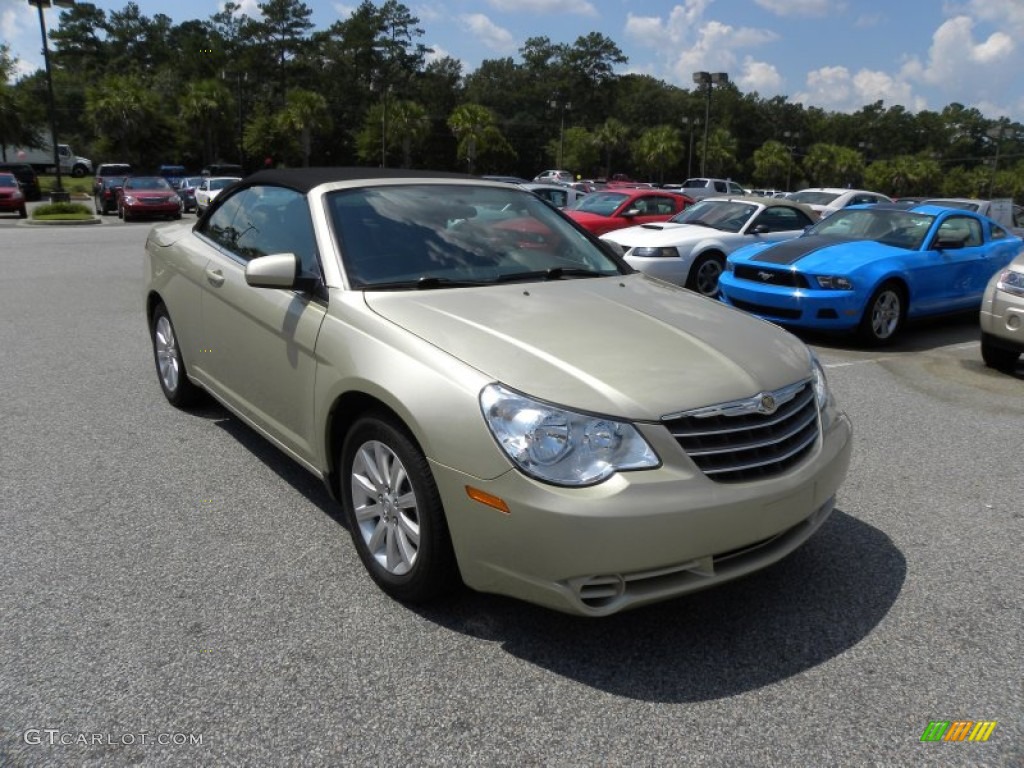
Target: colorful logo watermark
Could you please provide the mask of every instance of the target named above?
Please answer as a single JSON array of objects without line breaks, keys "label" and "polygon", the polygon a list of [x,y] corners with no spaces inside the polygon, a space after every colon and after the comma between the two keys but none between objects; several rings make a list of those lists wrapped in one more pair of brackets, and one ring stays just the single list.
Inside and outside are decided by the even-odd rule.
[{"label": "colorful logo watermark", "polygon": [[952,741],[960,742],[964,741],[981,742],[987,741],[997,725],[997,721],[930,721],[919,740],[923,742]]}]

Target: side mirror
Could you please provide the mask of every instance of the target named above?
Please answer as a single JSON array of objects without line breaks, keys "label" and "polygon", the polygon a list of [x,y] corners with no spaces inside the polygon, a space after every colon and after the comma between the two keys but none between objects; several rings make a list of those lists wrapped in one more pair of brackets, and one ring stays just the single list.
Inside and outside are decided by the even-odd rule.
[{"label": "side mirror", "polygon": [[758,224],[751,230],[752,234],[761,235],[769,233],[772,230],[766,225],[762,224]]},{"label": "side mirror", "polygon": [[630,218],[640,215],[641,211],[637,208],[632,208],[627,210],[621,214],[623,217]]},{"label": "side mirror", "polygon": [[254,258],[245,265],[245,280],[248,285],[259,288],[273,288],[298,289],[299,259],[294,253],[282,253]]}]

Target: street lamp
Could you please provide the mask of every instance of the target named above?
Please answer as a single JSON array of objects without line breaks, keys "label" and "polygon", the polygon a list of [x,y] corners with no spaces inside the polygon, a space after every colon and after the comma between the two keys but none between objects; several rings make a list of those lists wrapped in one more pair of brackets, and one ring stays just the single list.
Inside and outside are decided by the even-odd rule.
[{"label": "street lamp", "polygon": [[[787,166],[787,171],[786,192],[791,191],[791,179],[792,167],[794,163],[793,157],[796,146],[795,142],[798,142],[800,138],[800,133],[796,131],[784,131],[783,136],[786,140],[786,146],[789,152],[789,162]],[[792,139],[794,144],[788,143]]]},{"label": "street lamp", "polygon": [[702,151],[701,172],[701,176],[706,176],[706,162],[710,113],[711,96],[711,92],[714,85],[724,85],[729,82],[729,78],[728,74],[723,72],[711,73],[702,71],[693,73],[693,82],[696,84],[706,88],[706,110],[704,126],[704,139]]},{"label": "street lamp", "polygon": [[681,120],[684,130],[689,126],[689,146],[688,155],[687,178],[692,177],[692,163],[694,134],[694,128],[701,126],[701,120],[699,117],[695,118],[691,118],[684,116]]},{"label": "street lamp", "polygon": [[988,197],[991,198],[993,194],[994,184],[999,164],[1001,143],[1006,126],[1002,122],[998,126],[988,129],[985,133],[996,142],[996,154],[992,166],[992,170],[989,182],[989,186]]},{"label": "street lamp", "polygon": [[563,164],[565,119],[565,112],[567,109],[571,110],[572,106],[571,102],[562,100],[562,95],[557,92],[549,103],[553,109],[560,109],[560,121],[559,150],[556,165],[558,169],[563,169]]},{"label": "street lamp", "polygon": [[28,0],[28,4],[37,8],[42,36],[44,63],[47,80],[48,94],[48,104],[52,149],[54,158],[56,178],[54,191],[51,195],[51,202],[69,202],[70,195],[64,192],[62,185],[59,151],[56,128],[55,105],[45,19],[43,10],[52,6],[67,8],[75,7],[75,0]]}]

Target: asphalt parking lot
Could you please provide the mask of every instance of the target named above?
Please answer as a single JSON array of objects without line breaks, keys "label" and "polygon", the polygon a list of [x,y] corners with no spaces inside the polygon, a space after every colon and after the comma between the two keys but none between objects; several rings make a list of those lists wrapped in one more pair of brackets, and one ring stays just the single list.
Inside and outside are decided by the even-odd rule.
[{"label": "asphalt parking lot", "polygon": [[[912,328],[895,347],[868,351],[836,339],[809,339],[825,365],[836,396],[854,423],[856,444],[851,472],[832,517],[807,545],[770,570],[724,587],[603,620],[580,620],[498,597],[465,592],[449,603],[417,611],[387,599],[365,575],[335,508],[318,482],[215,404],[189,415],[168,407],[157,384],[142,309],[141,250],[149,225],[108,219],[97,227],[33,227],[0,220],[0,596],[0,766],[242,765],[707,766],[1024,766],[1024,573],[1019,564],[1024,531],[1024,365],[1009,377],[981,364],[976,317],[960,317]],[[988,742],[921,742],[931,721],[996,721]]]}]

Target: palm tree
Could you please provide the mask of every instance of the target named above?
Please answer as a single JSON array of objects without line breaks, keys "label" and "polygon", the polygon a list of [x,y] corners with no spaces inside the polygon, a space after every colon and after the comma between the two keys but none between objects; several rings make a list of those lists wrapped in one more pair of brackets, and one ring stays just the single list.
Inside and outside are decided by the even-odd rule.
[{"label": "palm tree", "polygon": [[649,173],[657,172],[660,181],[664,182],[664,170],[667,165],[674,165],[680,162],[685,153],[683,141],[678,130],[670,125],[661,125],[645,131],[633,145],[633,152],[635,163]]},{"label": "palm tree", "polygon": [[624,123],[614,117],[610,117],[592,133],[593,138],[599,149],[603,151],[605,156],[605,170],[604,174],[606,178],[611,178],[612,160],[613,152],[623,149],[626,145],[629,134],[629,129]]},{"label": "palm tree", "polygon": [[447,121],[449,127],[458,140],[458,157],[466,158],[469,174],[474,173],[477,158],[485,154],[514,154],[513,150],[497,126],[494,114],[484,106],[477,104],[464,104],[454,109]]},{"label": "palm tree", "polygon": [[430,120],[426,110],[418,103],[411,101],[399,101],[391,105],[388,114],[388,121],[387,130],[389,141],[397,134],[400,138],[403,154],[403,168],[411,168],[412,160],[412,150],[414,146],[421,145],[429,133],[430,129]]},{"label": "palm tree", "polygon": [[224,122],[228,103],[230,98],[227,88],[219,81],[213,79],[189,83],[179,101],[179,117],[187,124],[195,127],[203,139],[203,147],[202,156],[204,165],[213,161],[219,154],[215,141],[215,128]]},{"label": "palm tree", "polygon": [[122,155],[137,162],[140,154],[137,150],[145,128],[156,110],[150,93],[136,76],[111,75],[105,78],[96,87],[88,89],[86,100],[86,116],[98,135],[108,137]]},{"label": "palm tree", "polygon": [[308,167],[311,153],[312,132],[329,129],[331,124],[326,99],[318,93],[302,89],[293,89],[288,92],[285,108],[278,114],[278,125],[285,131],[289,130],[297,132],[299,136],[304,167]]}]

